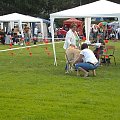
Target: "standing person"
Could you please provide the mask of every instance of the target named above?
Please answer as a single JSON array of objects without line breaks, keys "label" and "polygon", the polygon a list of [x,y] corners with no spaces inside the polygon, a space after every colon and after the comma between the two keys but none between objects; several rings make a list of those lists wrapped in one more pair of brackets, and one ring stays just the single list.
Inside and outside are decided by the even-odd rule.
[{"label": "standing person", "polygon": [[5,45],[5,34],[4,30],[0,28],[0,39],[2,44]]},{"label": "standing person", "polygon": [[30,40],[30,33],[29,35],[30,29],[29,27],[26,23],[24,27],[24,32],[25,42],[29,42]]},{"label": "standing person", "polygon": [[76,31],[77,27],[78,26],[74,23],[72,23],[69,30],[66,34],[65,41],[63,48],[66,50],[68,48],[70,47],[68,46],[72,46],[76,48],[79,47],[79,37]]},{"label": "standing person", "polygon": [[16,45],[18,45],[19,39],[18,41],[19,28],[17,24],[16,27],[15,25],[13,31],[14,29],[13,33],[13,37],[14,36],[12,40],[13,40],[13,44]]},{"label": "standing person", "polygon": [[94,42],[96,43],[95,50],[93,52],[98,60],[99,60],[99,64],[100,62],[100,57],[103,53],[105,45],[104,39],[103,38],[101,34],[98,34],[97,37],[97,41]]},{"label": "standing person", "polygon": [[51,26],[49,26],[48,29],[48,37],[52,38],[50,37],[52,37],[51,32]]},{"label": "standing person", "polygon": [[120,40],[120,26],[119,28],[118,26],[117,31],[118,40]]},{"label": "standing person", "polygon": [[82,70],[80,71],[84,72],[84,77],[87,77],[89,74],[89,70],[93,70],[93,75],[96,75],[95,70],[99,65],[99,63],[92,50],[89,49],[87,44],[85,43],[84,42],[81,46],[81,51],[79,56],[77,60],[76,58],[76,61],[72,64],[74,65],[76,70]]},{"label": "standing person", "polygon": [[94,24],[92,29],[93,35],[93,40],[96,41],[97,39],[98,29],[96,24]]},{"label": "standing person", "polygon": [[34,31],[34,36],[37,37],[38,37],[38,28],[39,27],[35,26]]}]

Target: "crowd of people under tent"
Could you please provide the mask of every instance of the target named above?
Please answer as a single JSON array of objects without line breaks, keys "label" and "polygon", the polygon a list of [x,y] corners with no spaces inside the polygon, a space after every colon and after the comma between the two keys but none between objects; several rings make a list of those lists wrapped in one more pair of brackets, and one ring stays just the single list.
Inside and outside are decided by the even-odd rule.
[{"label": "crowd of people under tent", "polygon": [[[42,36],[42,34],[40,30],[36,25],[34,29],[34,34],[33,32],[29,25],[26,23],[24,26],[23,31],[24,35],[24,39],[21,35],[21,33],[18,26],[17,25],[9,31],[7,32],[4,31],[6,30],[0,29],[0,43],[6,45],[4,44],[8,44],[12,43],[14,45],[23,44],[23,42],[32,42],[30,41],[34,42],[35,45],[37,41],[38,42],[39,42],[43,41]],[[101,34],[101,35],[103,39],[114,40],[119,40],[120,38],[120,27],[118,26],[110,25],[106,22],[101,22],[98,24],[93,24],[91,25],[90,36],[90,40],[92,40],[92,42],[96,42],[97,38],[97,35],[100,34]],[[62,38],[64,39],[68,30],[70,29],[65,26],[63,26],[59,28],[55,28],[54,30],[55,34],[55,38]],[[85,39],[85,27],[84,24],[81,31],[83,32],[79,32],[80,30],[78,29],[77,31],[80,38],[81,39]],[[50,37],[51,39],[51,29],[49,25],[48,30],[48,36],[45,37],[48,38],[51,40]]]}]

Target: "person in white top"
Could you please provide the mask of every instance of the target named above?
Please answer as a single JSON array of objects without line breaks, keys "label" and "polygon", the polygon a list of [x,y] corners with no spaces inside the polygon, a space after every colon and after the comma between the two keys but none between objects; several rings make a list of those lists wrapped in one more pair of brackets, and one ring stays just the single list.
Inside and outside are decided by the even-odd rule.
[{"label": "person in white top", "polygon": [[76,31],[77,27],[78,26],[74,23],[72,24],[71,25],[71,26],[69,30],[66,34],[65,41],[63,48],[66,50],[68,48],[70,47],[68,46],[76,47],[74,48],[78,47],[79,42],[78,44],[79,38],[79,37]]},{"label": "person in white top", "polygon": [[120,39],[120,27],[118,27],[117,30],[117,38]]},{"label": "person in white top", "polygon": [[37,26],[35,26],[34,31],[34,36],[37,37],[38,35],[38,30]]},{"label": "person in white top", "polygon": [[[89,70],[94,70],[99,66],[99,63],[92,50],[89,49],[87,44],[85,43],[84,42],[81,46],[81,51],[79,56],[77,60],[76,58],[76,61],[72,64],[74,65],[76,70],[78,70],[78,69],[84,72],[84,77],[87,77],[89,74]],[[95,71],[94,71],[93,75],[96,75]]]}]

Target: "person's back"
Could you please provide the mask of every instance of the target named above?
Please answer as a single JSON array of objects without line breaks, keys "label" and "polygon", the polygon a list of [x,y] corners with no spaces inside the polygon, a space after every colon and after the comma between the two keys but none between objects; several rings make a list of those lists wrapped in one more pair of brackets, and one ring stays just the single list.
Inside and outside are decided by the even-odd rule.
[{"label": "person's back", "polygon": [[98,61],[95,56],[92,50],[91,50],[87,48],[85,49],[83,49],[80,54],[84,55],[83,60],[83,62],[86,62],[97,63]]}]

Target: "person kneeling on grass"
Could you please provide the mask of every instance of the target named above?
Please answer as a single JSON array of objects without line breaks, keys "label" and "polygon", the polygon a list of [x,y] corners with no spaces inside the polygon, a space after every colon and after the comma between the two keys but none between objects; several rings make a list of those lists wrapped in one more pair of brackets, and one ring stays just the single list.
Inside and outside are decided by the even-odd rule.
[{"label": "person kneeling on grass", "polygon": [[[99,63],[92,50],[89,49],[87,44],[85,43],[84,42],[81,46],[81,51],[79,56],[78,59],[77,58],[73,64],[74,65],[76,70],[80,70],[84,72],[84,77],[88,77],[89,73],[89,70],[94,70],[99,66]],[[93,73],[94,77],[96,75],[95,70]]]}]

